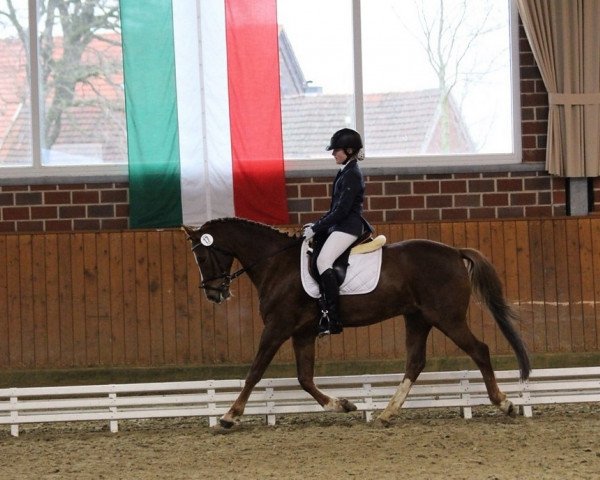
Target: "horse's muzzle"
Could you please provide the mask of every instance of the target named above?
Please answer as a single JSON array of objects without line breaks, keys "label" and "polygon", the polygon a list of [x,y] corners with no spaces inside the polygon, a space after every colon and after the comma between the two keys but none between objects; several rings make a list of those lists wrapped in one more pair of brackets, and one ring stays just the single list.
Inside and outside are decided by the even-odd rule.
[{"label": "horse's muzzle", "polygon": [[211,290],[206,289],[205,292],[207,299],[213,303],[220,304],[231,296],[229,289],[209,289]]}]

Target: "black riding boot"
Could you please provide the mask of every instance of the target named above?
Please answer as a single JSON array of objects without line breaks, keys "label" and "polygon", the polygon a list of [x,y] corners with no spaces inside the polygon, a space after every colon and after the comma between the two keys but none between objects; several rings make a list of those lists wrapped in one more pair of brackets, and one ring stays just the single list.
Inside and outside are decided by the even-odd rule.
[{"label": "black riding boot", "polygon": [[331,267],[320,275],[320,284],[322,297],[320,303],[322,311],[322,316],[319,323],[319,336],[331,334],[338,334],[342,332],[343,326],[339,316],[339,288],[335,272]]}]

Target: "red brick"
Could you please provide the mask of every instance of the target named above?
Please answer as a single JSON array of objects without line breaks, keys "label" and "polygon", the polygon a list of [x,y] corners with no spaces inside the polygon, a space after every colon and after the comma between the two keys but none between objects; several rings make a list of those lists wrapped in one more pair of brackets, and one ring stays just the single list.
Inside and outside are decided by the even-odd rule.
[{"label": "red brick", "polygon": [[525,207],[526,217],[552,217],[552,206],[527,206]]},{"label": "red brick", "polygon": [[523,153],[523,163],[532,162],[544,162],[546,154],[545,150],[541,150],[537,149],[539,150],[524,150]]},{"label": "red brick", "polygon": [[381,182],[368,182],[365,186],[365,194],[367,197],[373,195],[382,195],[383,193],[383,183]]},{"label": "red brick", "polygon": [[39,206],[35,207],[31,207],[31,219],[53,219],[57,218],[58,214],[58,208],[55,206]]},{"label": "red brick", "polygon": [[18,221],[16,226],[17,232],[40,232],[44,231],[44,225],[43,221]]},{"label": "red brick", "polygon": [[12,193],[0,193],[0,206],[9,206],[14,205],[14,194]]},{"label": "red brick", "polygon": [[3,233],[10,232],[15,232],[16,230],[16,224],[15,222],[7,221],[0,221],[0,232],[5,232]]},{"label": "red brick", "polygon": [[401,182],[384,182],[384,191],[386,195],[404,195],[412,193],[412,182],[405,181]]},{"label": "red brick", "polygon": [[526,122],[522,122],[522,135],[543,134],[547,134],[547,124],[542,122],[534,121],[530,121]]},{"label": "red brick", "polygon": [[462,193],[466,192],[467,184],[465,180],[450,180],[448,181],[442,181],[440,185],[441,187],[441,193]]},{"label": "red brick", "polygon": [[440,220],[440,211],[436,209],[429,209],[427,210],[416,210],[413,212],[414,220],[418,221],[429,220]]},{"label": "red brick", "polygon": [[494,208],[471,208],[469,211],[469,218],[472,219],[486,219],[495,218],[494,212]]},{"label": "red brick", "polygon": [[300,198],[313,197],[328,197],[328,186],[325,184],[309,184],[305,185],[300,185]]},{"label": "red brick", "polygon": [[307,212],[311,211],[312,201],[309,199],[303,199],[297,200],[293,199],[288,201],[288,209],[292,212]]},{"label": "red brick", "polygon": [[547,190],[551,189],[551,179],[548,177],[542,177],[540,178],[535,178],[525,179],[525,186],[524,184],[526,190],[533,190],[538,191],[543,190]]},{"label": "red brick", "polygon": [[325,212],[329,210],[331,202],[331,199],[327,198],[322,198],[318,199],[314,199],[313,202],[313,211],[318,212]]},{"label": "red brick", "polygon": [[57,189],[57,185],[53,184],[43,184],[39,185],[30,185],[29,189],[32,191],[54,191]]},{"label": "red brick", "polygon": [[101,221],[101,226],[102,230],[125,230],[129,227],[127,219],[106,219]]},{"label": "red brick", "polygon": [[84,218],[86,214],[85,206],[60,206],[59,209],[59,218],[63,219]]},{"label": "red brick", "polygon": [[385,220],[383,221],[390,222],[401,222],[408,221],[412,220],[412,210],[394,210],[392,211],[385,211],[384,214]]},{"label": "red brick", "polygon": [[442,220],[457,220],[468,219],[468,209],[461,209],[454,208],[450,209],[441,209],[441,216]]},{"label": "red brick", "polygon": [[71,203],[71,192],[44,192],[44,204],[51,204],[62,205]]},{"label": "red brick", "polygon": [[17,192],[28,191],[28,187],[27,186],[19,185],[5,185],[1,187],[1,190],[5,192]]},{"label": "red brick", "polygon": [[426,182],[418,181],[414,181],[413,184],[413,192],[416,194],[423,194],[440,193],[440,181],[424,181]]},{"label": "red brick", "polygon": [[435,195],[426,197],[426,208],[438,208],[451,207],[452,205],[453,197],[450,195]]},{"label": "red brick", "polygon": [[372,197],[368,197],[368,203],[369,209],[374,210],[380,210],[393,209],[397,208],[397,198],[392,196],[379,197],[375,196],[370,196]]},{"label": "red brick", "polygon": [[30,218],[30,211],[29,207],[4,207],[2,210],[2,216],[3,220],[25,220]]},{"label": "red brick", "polygon": [[404,209],[407,208],[424,208],[425,204],[425,196],[418,196],[398,196],[398,208]]},{"label": "red brick", "polygon": [[510,195],[510,205],[516,206],[520,206],[536,204],[536,193],[516,193]]},{"label": "red brick", "polygon": [[38,192],[24,192],[20,193],[15,193],[15,205],[38,205],[42,204],[42,194]]},{"label": "red brick", "polygon": [[524,215],[524,209],[521,207],[501,207],[497,209],[497,214],[498,218],[522,218]]},{"label": "red brick", "polygon": [[114,217],[114,205],[89,205],[87,208],[87,218],[105,218]]},{"label": "red brick", "polygon": [[72,231],[72,222],[69,220],[47,220],[45,223],[45,227],[46,231],[58,232],[63,231]]},{"label": "red brick", "polygon": [[454,199],[454,203],[455,207],[476,207],[481,205],[481,195],[455,195]]},{"label": "red brick", "polygon": [[380,223],[384,221],[384,215],[383,211],[370,211],[368,212],[364,212],[364,216],[366,220],[372,223]]},{"label": "red brick", "polygon": [[90,230],[99,230],[100,228],[100,221],[98,220],[86,220],[76,219],[78,220],[74,220],[74,230],[79,231]]},{"label": "red brick", "polygon": [[122,203],[128,201],[128,195],[127,190],[104,190],[100,192],[100,203]]},{"label": "red brick", "polygon": [[482,199],[482,204],[485,208],[485,206],[508,206],[508,194],[502,193],[491,193],[489,194],[483,194]]},{"label": "red brick", "polygon": [[299,187],[296,185],[286,185],[286,198],[289,199],[294,199],[299,198]]},{"label": "red brick", "polygon": [[521,140],[522,142],[522,146],[524,149],[529,148],[536,148],[537,144],[537,136],[535,135],[524,135]]},{"label": "red brick", "polygon": [[521,120],[524,121],[533,121],[536,119],[535,114],[535,110],[534,106],[529,108],[523,108],[521,112]]},{"label": "red brick", "polygon": [[99,191],[73,191],[72,194],[72,204],[95,204],[99,203]]},{"label": "red brick", "polygon": [[468,192],[494,192],[495,190],[494,181],[489,179],[483,180],[470,180],[468,183]]},{"label": "red brick", "polygon": [[118,217],[128,217],[129,215],[129,205],[127,204],[117,204],[119,205],[115,205],[115,216]]},{"label": "red brick", "polygon": [[553,192],[549,191],[545,192],[539,192],[537,195],[537,203],[541,205],[547,204],[558,203],[552,201],[553,196]]}]

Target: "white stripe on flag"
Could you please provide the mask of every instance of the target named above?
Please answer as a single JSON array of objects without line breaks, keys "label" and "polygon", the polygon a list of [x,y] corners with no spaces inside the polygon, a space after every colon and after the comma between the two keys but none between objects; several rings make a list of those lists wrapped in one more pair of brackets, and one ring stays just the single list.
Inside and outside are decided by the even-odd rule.
[{"label": "white stripe on flag", "polygon": [[208,179],[206,193],[210,200],[206,219],[235,215],[233,188],[233,173],[230,126],[227,55],[225,17],[225,0],[197,0],[200,7],[201,56],[201,69],[203,73],[203,88],[205,128],[204,148],[206,170]]},{"label": "white stripe on flag", "polygon": [[232,170],[226,54],[224,0],[173,0],[173,12],[178,114],[180,151],[182,210],[184,224],[199,225],[213,218],[234,215]]}]

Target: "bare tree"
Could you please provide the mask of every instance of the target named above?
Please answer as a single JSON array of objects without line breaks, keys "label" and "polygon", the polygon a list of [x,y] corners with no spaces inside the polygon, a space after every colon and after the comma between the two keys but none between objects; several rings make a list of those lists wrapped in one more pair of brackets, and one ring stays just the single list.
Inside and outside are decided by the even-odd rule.
[{"label": "bare tree", "polygon": [[[110,73],[121,66],[114,65],[114,60],[98,58],[94,62],[83,61],[86,49],[93,40],[118,44],[108,33],[120,31],[118,4],[113,0],[39,0],[38,5],[38,49],[39,79],[45,100],[41,103],[43,123],[43,142],[45,148],[50,148],[56,141],[59,136],[65,111],[69,108],[79,104],[75,94],[77,87],[85,85],[94,88],[93,80],[101,78],[105,81],[110,81]],[[25,20],[20,18],[12,0],[4,0],[0,12],[0,16],[9,20],[22,43],[29,59],[29,27]],[[29,62],[26,66],[28,80],[31,86],[31,74]],[[101,97],[93,101],[100,107],[103,101]]]},{"label": "bare tree", "polygon": [[[414,0],[414,4],[418,18],[418,33],[413,32],[426,54],[429,63],[437,77],[440,94],[439,100],[441,127],[442,151],[450,151],[450,130],[452,111],[452,94],[460,82],[468,82],[485,75],[494,69],[498,59],[498,55],[466,61],[475,51],[478,43],[487,35],[498,30],[499,26],[493,15],[493,6],[491,0],[479,0],[475,2],[467,0],[458,0],[451,2],[447,0],[428,1]],[[476,15],[472,12],[475,5],[479,10]],[[478,21],[473,21],[474,16]]]}]

